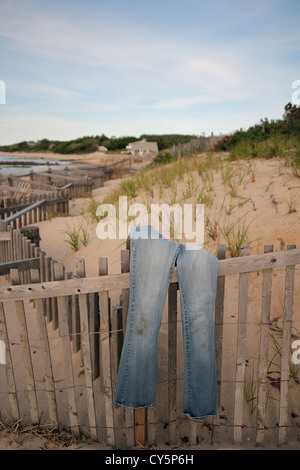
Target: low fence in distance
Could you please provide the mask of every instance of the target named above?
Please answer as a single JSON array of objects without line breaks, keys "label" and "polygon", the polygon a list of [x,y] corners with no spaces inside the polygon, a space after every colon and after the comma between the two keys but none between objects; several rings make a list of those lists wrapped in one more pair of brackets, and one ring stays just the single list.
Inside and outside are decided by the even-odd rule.
[{"label": "low fence in distance", "polygon": [[69,204],[70,196],[65,195],[66,191],[63,191],[61,195],[47,200],[47,194],[44,194],[45,198],[39,197],[28,199],[36,199],[36,202],[28,202],[25,204],[11,205],[7,205],[7,200],[10,204],[14,202],[14,200],[4,199],[4,207],[0,207],[0,222],[11,226],[18,229],[27,225],[49,219],[54,216],[60,216],[69,214]]},{"label": "low fence in distance", "polygon": [[[6,344],[6,364],[0,365],[0,371],[6,378],[7,388],[1,385],[0,396],[1,408],[12,421],[22,419],[33,424],[43,422],[59,428],[65,426],[75,433],[84,433],[103,443],[119,448],[131,448],[137,445],[157,446],[161,442],[176,446],[183,442],[201,446],[202,442],[222,443],[230,441],[238,444],[251,439],[256,445],[266,445],[271,442],[281,445],[299,440],[299,372],[291,369],[291,343],[294,336],[294,327],[299,329],[299,278],[296,274],[300,263],[300,250],[292,245],[285,251],[273,252],[273,246],[265,246],[265,254],[249,255],[249,247],[243,247],[240,258],[226,259],[226,246],[218,245],[219,266],[215,315],[215,343],[219,397],[217,416],[200,423],[181,416],[183,372],[182,367],[182,342],[179,313],[177,271],[175,270],[170,284],[167,302],[161,326],[162,336],[158,380],[158,394],[154,408],[134,410],[113,405],[113,398],[129,303],[129,249],[121,251],[121,274],[108,274],[107,258],[99,258],[99,276],[86,278],[84,260],[77,259],[77,273],[68,273],[60,263],[53,263],[51,270],[45,258],[35,247],[33,255],[40,258],[40,269],[32,269],[25,274],[30,277],[29,283],[21,285],[18,270],[10,270],[11,286],[0,287],[0,339]],[[16,346],[9,324],[15,313],[20,329],[20,354],[24,359],[25,379],[18,385],[18,373],[14,370]],[[282,290],[283,311],[280,328],[271,322],[271,303],[276,297],[277,283]],[[276,360],[280,380],[272,380],[272,370],[268,367],[274,363],[270,333],[280,331],[280,350]],[[249,352],[256,356],[255,374],[249,376]],[[233,283],[237,295],[226,296],[226,290]],[[28,332],[34,323],[37,327],[31,338]],[[61,353],[56,365],[55,356],[60,347]],[[38,371],[34,368],[39,353]],[[254,302],[253,314],[249,301]],[[277,394],[272,401],[271,391]],[[232,330],[237,336],[233,342]],[[255,325],[255,334],[250,328]],[[54,325],[49,331],[49,323]]]},{"label": "low fence in distance", "polygon": [[183,144],[179,144],[172,149],[168,149],[176,155],[178,159],[183,158],[190,155],[191,153],[209,151],[214,150],[215,146],[224,136],[216,136],[212,135],[208,137],[201,136]]}]

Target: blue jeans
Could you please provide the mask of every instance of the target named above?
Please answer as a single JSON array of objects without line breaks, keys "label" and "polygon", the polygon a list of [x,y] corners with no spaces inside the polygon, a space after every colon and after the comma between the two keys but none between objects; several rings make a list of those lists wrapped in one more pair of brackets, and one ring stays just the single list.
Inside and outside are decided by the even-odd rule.
[{"label": "blue jeans", "polygon": [[126,329],[119,367],[114,400],[114,404],[135,408],[154,406],[157,382],[157,346],[159,329],[165,302],[175,264],[177,264],[182,322],[184,354],[184,375],[183,414],[195,419],[202,419],[216,414],[217,396],[217,386],[215,361],[213,317],[214,313],[218,265],[218,259],[203,248],[168,241],[150,226],[132,228],[130,235],[130,295]]}]

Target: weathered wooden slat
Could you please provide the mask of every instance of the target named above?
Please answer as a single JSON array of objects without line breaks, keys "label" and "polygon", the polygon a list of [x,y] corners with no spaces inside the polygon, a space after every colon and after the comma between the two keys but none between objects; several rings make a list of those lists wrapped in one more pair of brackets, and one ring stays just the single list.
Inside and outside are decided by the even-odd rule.
[{"label": "weathered wooden slat", "polygon": [[6,322],[4,307],[2,302],[0,302],[0,340],[4,342],[5,346],[5,366],[6,376],[10,406],[13,420],[18,421],[20,418],[20,414],[16,386],[10,347]]},{"label": "weathered wooden slat", "polygon": [[18,269],[20,273],[21,272],[41,267],[40,266],[40,258],[38,257],[34,257],[36,258],[31,258],[22,260],[12,261],[0,264],[0,275],[4,275],[9,273],[11,268],[12,269]]},{"label": "weathered wooden slat", "polygon": [[[58,416],[56,399],[53,373],[52,364],[48,334],[46,322],[46,318],[43,301],[42,299],[35,299],[35,306],[37,323],[40,339],[41,348],[43,365],[44,369],[44,377],[46,385],[46,390],[48,402],[49,412],[51,423],[58,427]],[[39,272],[36,268],[30,271],[30,273],[32,282],[39,282]]]},{"label": "weathered wooden slat", "polygon": [[111,362],[112,368],[112,377],[113,391],[115,389],[117,378],[119,363],[121,355],[123,341],[122,316],[122,309],[121,305],[113,305],[111,308],[111,354],[112,358]]},{"label": "weathered wooden slat", "polygon": [[82,354],[85,373],[86,394],[87,398],[87,406],[89,422],[89,429],[91,435],[96,441],[98,437],[96,417],[94,385],[92,374],[92,361],[91,354],[90,339],[89,335],[90,333],[88,313],[88,303],[87,294],[82,294],[78,296],[79,302],[80,319],[81,327],[81,338]]},{"label": "weathered wooden slat", "polygon": [[[281,361],[280,393],[279,406],[279,445],[286,444],[287,440],[288,412],[288,399],[289,377],[290,372],[289,367],[291,344],[292,317],[293,309],[294,282],[295,278],[295,266],[288,266],[286,269],[285,288],[283,322],[282,352]],[[295,248],[295,245],[288,245],[288,250]]]},{"label": "weathered wooden slat", "polygon": [[[221,413],[221,406],[222,364],[223,340],[224,307],[225,283],[225,276],[219,276],[217,280],[216,298],[215,305],[215,317],[214,321],[215,341],[216,370],[218,390],[217,411],[216,417],[213,420],[212,433],[211,440],[212,444],[219,442],[220,415]],[[217,248],[217,256],[219,260],[226,259],[226,245],[220,243]]]},{"label": "weathered wooden slat", "polygon": [[145,446],[146,434],[146,408],[138,408],[134,410],[134,431],[135,445],[144,447]]},{"label": "weathered wooden slat", "polygon": [[[0,300],[4,301],[37,298],[44,298],[65,295],[71,295],[80,293],[103,292],[129,288],[129,273],[105,275],[100,280],[98,276],[80,279],[72,279],[58,282],[56,281],[50,283],[32,284],[17,286],[12,286],[11,288],[3,287],[0,288]],[[219,266],[218,276],[223,276],[228,274],[247,273],[265,269],[282,267],[300,264],[300,249],[292,249],[290,250],[249,256],[245,259],[241,258],[233,258],[221,260]],[[171,282],[178,282],[177,274],[177,270],[175,267]]]},{"label": "weathered wooden slat", "polygon": [[92,363],[93,379],[95,380],[100,374],[100,368],[99,337],[100,324],[99,313],[99,302],[98,293],[92,293],[88,295],[89,309],[90,336]]},{"label": "weathered wooden slat", "polygon": [[[46,255],[44,260],[45,262],[45,278],[44,282],[50,282],[51,278],[51,257]],[[47,317],[47,321],[50,322],[52,321],[52,303],[53,299],[49,298],[45,298],[46,313]]]},{"label": "weathered wooden slat", "polygon": [[129,302],[129,267],[130,261],[129,250],[121,250],[121,275],[126,277],[128,281],[124,285],[119,287],[122,289],[122,301],[123,317],[122,315],[123,323],[123,337],[125,336],[127,317]]},{"label": "weathered wooden slat", "polygon": [[[68,400],[68,407],[70,426],[71,431],[76,434],[79,434],[78,418],[74,379],[71,348],[69,333],[69,329],[68,314],[65,295],[57,298],[59,329],[59,333],[61,337],[64,362],[65,382],[65,388],[67,392]],[[54,274],[56,279],[63,277],[63,270],[60,263],[54,263]]]},{"label": "weathered wooden slat", "polygon": [[[272,269],[267,269],[263,271],[262,294],[261,320],[260,335],[260,346],[258,372],[258,389],[256,427],[256,445],[264,445],[265,427],[265,418],[267,394],[267,386],[268,382],[267,379],[268,357],[269,333],[270,312],[271,306],[272,276]],[[263,252],[267,253],[273,251],[273,245],[266,245]]]},{"label": "weathered wooden slat", "polygon": [[[101,372],[103,376],[103,383],[105,408],[107,435],[107,441],[108,445],[115,446],[114,423],[113,405],[112,386],[111,366],[110,343],[110,323],[109,300],[108,292],[99,292],[99,299],[100,321],[100,336],[101,358],[102,367]],[[99,258],[99,274],[107,275],[108,269],[107,258]]]},{"label": "weathered wooden slat", "polygon": [[9,241],[11,240],[10,235],[10,233],[8,232],[0,232],[0,242],[3,241]]},{"label": "weathered wooden slat", "polygon": [[[51,281],[54,281],[58,279],[60,280],[56,282],[60,282],[64,280],[64,267],[61,263],[58,267],[56,267],[57,261],[51,258],[50,265],[51,277]],[[52,310],[52,325],[54,330],[56,330],[59,326],[58,317],[58,296],[56,297],[55,295],[55,297],[50,300],[52,300],[51,304]],[[61,293],[60,297],[64,297],[64,293]],[[57,279],[58,273],[57,269],[58,271],[59,269],[59,276]],[[66,295],[68,295],[67,292]]]},{"label": "weathered wooden slat", "polygon": [[[129,280],[130,258],[130,245],[128,242],[127,247],[129,249],[121,250],[121,271],[122,275],[128,277],[128,284],[122,287],[122,309],[123,331],[123,337],[125,336],[127,317],[128,313],[129,301],[129,293],[130,295],[129,286]],[[126,424],[127,432],[126,430],[127,440],[127,447],[130,448],[135,445],[134,426],[134,410],[126,407],[124,411]]]},{"label": "weathered wooden slat", "polygon": [[[33,369],[30,350],[30,344],[28,335],[24,304],[22,300],[17,300],[19,301],[15,301],[15,308],[19,326],[20,344],[21,344],[25,371],[27,388],[29,405],[32,424],[39,424],[38,408],[37,399]],[[19,275],[18,270],[12,269],[10,272],[10,279],[13,284],[19,284]]]},{"label": "weathered wooden slat", "polygon": [[[247,316],[248,296],[248,279],[249,275],[247,272],[239,275],[239,286],[238,309],[238,321],[237,344],[236,365],[235,388],[234,424],[233,436],[235,444],[242,442],[243,407],[244,399],[244,383],[245,361]],[[242,247],[240,255],[242,258],[248,256],[250,250],[249,246]]]},{"label": "weathered wooden slat", "polygon": [[[113,395],[115,391],[116,384],[118,371],[122,348],[123,342],[122,317],[122,309],[121,305],[113,305],[111,309],[111,357],[112,379],[112,383]],[[127,444],[126,439],[126,435],[124,431],[125,427],[124,407],[113,407],[115,428],[115,442],[116,448],[121,449],[125,449]]]}]

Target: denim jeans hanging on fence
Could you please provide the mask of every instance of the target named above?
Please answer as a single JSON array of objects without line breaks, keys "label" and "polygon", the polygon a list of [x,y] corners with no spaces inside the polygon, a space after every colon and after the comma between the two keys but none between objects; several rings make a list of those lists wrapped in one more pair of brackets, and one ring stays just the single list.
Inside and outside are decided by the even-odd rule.
[{"label": "denim jeans hanging on fence", "polygon": [[157,346],[159,329],[165,302],[175,264],[177,265],[183,335],[184,357],[184,375],[183,414],[195,419],[202,419],[216,414],[217,396],[213,319],[215,303],[218,266],[218,259],[203,248],[169,241],[150,226],[132,228],[130,234],[130,295],[126,329],[120,362],[114,400],[114,404],[135,408],[154,406],[157,383]]}]

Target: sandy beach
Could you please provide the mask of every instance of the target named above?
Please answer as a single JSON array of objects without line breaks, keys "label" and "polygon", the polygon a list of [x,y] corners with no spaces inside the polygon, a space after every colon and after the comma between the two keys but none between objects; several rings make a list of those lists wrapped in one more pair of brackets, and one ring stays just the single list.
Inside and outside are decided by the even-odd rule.
[{"label": "sandy beach", "polygon": [[[274,244],[274,251],[286,249],[289,244],[300,246],[300,179],[295,177],[290,167],[285,165],[284,161],[274,158],[269,160],[257,159],[249,162],[245,160],[230,163],[230,167],[244,174],[242,181],[233,193],[226,184],[221,168],[213,168],[210,173],[210,189],[198,171],[190,172],[176,184],[176,195],[186,193],[185,202],[193,202],[194,193],[187,194],[188,178],[193,175],[195,187],[202,187],[212,194],[213,202],[205,206],[206,225],[218,220],[220,226],[239,220],[247,220],[247,231],[246,242],[250,243],[251,254],[263,253],[265,244]],[[84,258],[87,276],[97,276],[98,257],[108,257],[109,274],[120,272],[120,251],[125,248],[125,240],[100,240],[96,234],[96,222],[91,219],[88,209],[89,197],[70,200],[70,215],[66,217],[54,217],[50,220],[34,224],[39,227],[41,239],[40,247],[48,255],[60,262],[68,269],[76,272],[76,258]],[[238,282],[236,276],[229,276],[226,286],[225,308],[223,368],[226,372],[222,392],[225,421],[230,424],[233,412],[232,385],[235,371],[232,359],[236,346],[230,339],[236,335],[237,327],[236,301],[238,293]],[[247,345],[248,363],[247,377],[249,378],[257,365],[256,359],[259,341],[258,328],[260,320],[261,298],[261,273],[251,273],[249,286],[248,339]],[[284,270],[280,268],[274,278],[271,319],[273,326],[281,327],[283,307],[284,279]],[[78,227],[84,225],[89,237],[87,246],[81,245],[75,253],[67,242],[66,230],[71,227]],[[172,188],[162,190],[158,184],[151,192],[140,191],[133,201],[146,203],[150,197],[151,202],[170,202]],[[101,161],[109,162],[114,156],[98,153],[82,156],[51,155],[52,158],[83,162],[97,165]],[[161,349],[158,380],[162,379],[166,373],[167,362],[163,359],[167,335],[165,324],[166,319],[164,311],[163,322],[160,334],[159,345]],[[0,441],[0,449],[25,448],[37,448],[42,443],[33,439],[26,440],[18,444],[7,435],[4,440]],[[207,230],[205,234],[205,248],[215,255],[217,243],[224,243],[224,238],[219,228],[215,224],[215,237]],[[99,203],[114,189],[119,187],[120,179],[109,182],[102,188],[94,188],[92,195]],[[277,413],[275,403],[276,391],[274,401],[269,408],[269,424],[272,429],[268,442],[271,447],[276,441],[277,432],[276,425]],[[245,414],[250,423],[255,426],[255,417],[249,400]],[[300,297],[299,274],[295,290],[294,304],[299,306]],[[158,386],[158,393],[161,398],[160,410],[165,406],[163,386]],[[300,332],[300,319],[298,314],[294,325]],[[106,447],[94,443],[89,449]],[[182,375],[182,364],[178,365],[178,375]],[[298,426],[299,417],[293,420],[294,426]],[[299,395],[297,385],[292,392]],[[178,358],[182,361],[182,350]],[[299,266],[295,269],[299,273]]]}]

